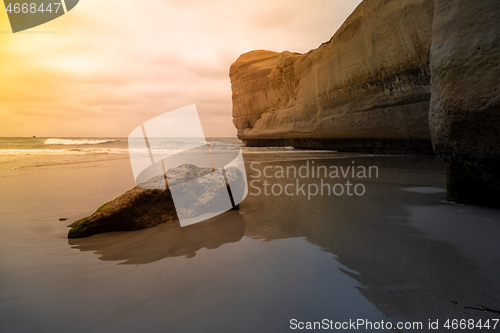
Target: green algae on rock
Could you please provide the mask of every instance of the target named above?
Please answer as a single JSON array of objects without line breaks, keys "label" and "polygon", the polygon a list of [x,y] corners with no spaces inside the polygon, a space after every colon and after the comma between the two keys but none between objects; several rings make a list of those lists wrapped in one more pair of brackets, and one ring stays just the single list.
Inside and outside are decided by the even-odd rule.
[{"label": "green algae on rock", "polygon": [[173,223],[177,221],[177,216],[171,194],[169,189],[164,190],[144,189],[137,186],[122,195],[100,207],[91,215],[75,222],[69,225],[71,228],[68,233],[68,238],[74,238],[85,237],[100,233],[115,231],[127,231],[138,230],[153,227],[161,223]]}]

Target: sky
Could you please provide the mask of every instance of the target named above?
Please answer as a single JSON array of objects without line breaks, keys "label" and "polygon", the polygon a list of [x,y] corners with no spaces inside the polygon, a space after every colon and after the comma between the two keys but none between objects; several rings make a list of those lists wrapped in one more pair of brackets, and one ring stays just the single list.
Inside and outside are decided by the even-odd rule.
[{"label": "sky", "polygon": [[263,49],[281,52],[285,50],[304,53],[329,40],[361,0],[211,0],[167,0],[145,1],[101,0],[80,0],[79,4],[68,13],[54,20],[23,32],[12,33],[3,2],[0,6],[0,136],[79,137],[127,137],[133,129],[149,119],[169,111],[193,104],[197,107],[205,134],[209,137],[236,136],[236,131],[232,123],[231,86],[228,74],[230,65],[243,53],[253,50]]}]

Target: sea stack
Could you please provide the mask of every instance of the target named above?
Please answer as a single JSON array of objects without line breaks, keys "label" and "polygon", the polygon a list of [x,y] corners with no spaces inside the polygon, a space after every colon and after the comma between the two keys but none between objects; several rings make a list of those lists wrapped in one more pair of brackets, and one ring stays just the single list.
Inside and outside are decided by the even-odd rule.
[{"label": "sea stack", "polygon": [[233,121],[238,131],[238,137],[249,146],[293,146],[298,148],[329,149],[378,153],[432,153],[432,149],[428,121],[430,94],[429,54],[432,36],[433,0],[364,0],[328,42],[305,54],[286,52],[279,53],[262,50],[249,52],[242,55],[231,65],[230,74],[233,96]]},{"label": "sea stack", "polygon": [[429,120],[433,144],[436,152],[447,166],[447,180],[448,196],[450,200],[466,203],[486,204],[500,207],[500,35],[500,0],[479,0],[475,1],[455,0],[435,0],[435,7],[430,65],[432,77],[432,94]]}]

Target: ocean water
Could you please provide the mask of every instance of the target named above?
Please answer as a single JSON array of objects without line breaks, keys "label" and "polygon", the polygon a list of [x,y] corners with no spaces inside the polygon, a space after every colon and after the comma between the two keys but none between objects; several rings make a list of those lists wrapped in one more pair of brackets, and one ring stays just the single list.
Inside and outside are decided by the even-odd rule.
[{"label": "ocean water", "polygon": [[[387,156],[299,150],[286,147],[242,148],[249,184],[249,193],[238,211],[229,211],[207,221],[183,228],[174,224],[132,232],[115,232],[79,239],[67,239],[68,224],[92,213],[97,207],[135,186],[125,138],[0,138],[0,332],[293,332],[293,323],[331,321],[338,323],[360,320],[377,325],[381,322],[422,323],[422,329],[371,329],[361,326],[357,332],[427,332],[429,319],[444,325],[447,319],[494,320],[499,315],[474,309],[480,304],[492,309],[500,309],[500,249],[498,241],[500,222],[498,210],[450,203],[445,200],[444,167],[434,156]],[[314,170],[351,170],[341,177],[283,173],[279,170]],[[353,167],[377,167],[377,176],[367,177],[351,172]],[[339,188],[347,189],[346,181],[363,186],[363,195],[340,193]],[[165,153],[177,154],[179,144],[165,147]],[[336,193],[311,194],[321,188],[337,189]],[[239,140],[231,138],[215,138],[220,141],[242,144]],[[286,188],[293,196],[279,191]]]},{"label": "ocean water", "polygon": [[18,156],[31,155],[69,155],[106,153],[113,154],[120,154],[127,153],[127,139],[121,138],[34,138],[0,138],[0,156],[9,156],[14,155]]},{"label": "ocean water", "polygon": [[[133,144],[129,151],[128,138],[40,138],[36,137],[30,138],[14,138],[0,138],[0,170],[8,170],[38,168],[42,167],[75,163],[80,163],[121,159],[129,159],[129,153],[148,153],[139,149],[135,149]],[[190,146],[191,142],[187,139],[150,139],[153,152],[168,156],[181,153],[186,146]],[[282,152],[291,152],[300,154],[302,152],[291,147],[244,147],[241,141],[235,138],[214,138],[207,138],[207,142],[232,143],[240,146],[244,153],[272,154]],[[316,151],[318,153],[327,154],[332,151]]]}]

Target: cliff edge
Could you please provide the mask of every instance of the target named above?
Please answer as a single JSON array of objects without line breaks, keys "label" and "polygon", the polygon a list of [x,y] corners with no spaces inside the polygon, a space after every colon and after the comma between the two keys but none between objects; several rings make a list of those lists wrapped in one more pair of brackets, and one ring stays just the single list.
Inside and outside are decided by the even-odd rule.
[{"label": "cliff edge", "polygon": [[318,48],[305,54],[286,52],[279,53],[262,50],[249,52],[242,55],[231,65],[230,74],[233,96],[233,121],[238,131],[238,137],[249,146],[293,146],[299,148],[335,149],[341,151],[354,151],[388,153],[432,153],[432,148],[428,120],[430,89],[429,55],[432,37],[433,0],[364,0],[329,41]]}]

